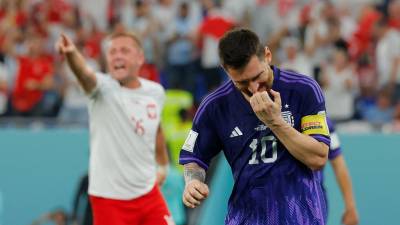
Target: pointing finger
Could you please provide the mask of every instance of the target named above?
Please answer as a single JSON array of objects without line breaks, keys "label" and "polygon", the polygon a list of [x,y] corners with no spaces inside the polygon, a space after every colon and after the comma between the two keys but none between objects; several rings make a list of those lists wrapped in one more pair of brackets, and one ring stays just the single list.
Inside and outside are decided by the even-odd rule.
[{"label": "pointing finger", "polygon": [[63,33],[61,35],[62,43],[64,46],[68,46],[70,41],[69,42],[69,38]]}]

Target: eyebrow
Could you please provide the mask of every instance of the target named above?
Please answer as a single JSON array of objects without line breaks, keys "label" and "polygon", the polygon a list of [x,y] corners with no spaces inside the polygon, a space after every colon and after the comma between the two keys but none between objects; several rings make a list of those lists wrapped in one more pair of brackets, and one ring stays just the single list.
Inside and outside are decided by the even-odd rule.
[{"label": "eyebrow", "polygon": [[234,81],[237,83],[242,84],[250,82],[248,81],[253,81],[257,79],[261,76],[261,74],[265,72],[265,69],[263,70],[254,76],[248,79],[243,80],[239,81]]}]

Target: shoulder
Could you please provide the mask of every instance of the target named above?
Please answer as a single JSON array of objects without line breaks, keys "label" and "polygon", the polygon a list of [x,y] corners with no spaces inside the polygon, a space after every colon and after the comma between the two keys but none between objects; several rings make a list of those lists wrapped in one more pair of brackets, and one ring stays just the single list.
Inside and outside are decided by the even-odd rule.
[{"label": "shoulder", "polygon": [[217,103],[220,103],[226,98],[222,98],[228,95],[233,94],[234,88],[235,88],[232,82],[229,80],[218,88],[205,97],[202,101],[200,105],[199,109],[203,107],[208,107],[214,105],[220,105]]},{"label": "shoulder", "polygon": [[95,74],[96,78],[102,82],[108,82],[113,83],[115,82],[116,84],[116,81],[112,78],[110,74],[105,73],[97,71],[96,73],[95,71]]},{"label": "shoulder", "polygon": [[97,87],[96,88],[101,90],[102,89],[115,89],[120,87],[120,84],[113,78],[112,78],[110,74],[99,72],[95,72],[96,79],[97,85]]},{"label": "shoulder", "polygon": [[145,87],[145,89],[160,93],[164,93],[165,92],[164,88],[160,84],[153,81],[142,78],[139,78],[139,79],[141,83],[141,86],[142,84],[144,89]]},{"label": "shoulder", "polygon": [[281,82],[286,83],[290,86],[308,87],[315,86],[319,86],[317,82],[312,78],[306,75],[302,74],[292,71],[288,70],[284,70],[280,69],[280,75],[279,79]]},{"label": "shoulder", "polygon": [[195,124],[199,119],[199,118],[203,116],[204,112],[212,110],[214,110],[219,107],[225,102],[227,98],[223,98],[233,94],[235,88],[232,82],[229,80],[214,91],[205,97],[202,101],[198,109],[195,117],[194,120]]},{"label": "shoulder", "polygon": [[308,76],[291,71],[285,70],[280,70],[280,72],[279,81],[282,82],[282,86],[289,89],[292,89],[301,94],[301,95],[305,95],[309,96],[310,94],[316,96],[318,102],[323,102],[324,98],[320,87],[318,83],[312,78]]},{"label": "shoulder", "polygon": [[142,86],[142,90],[145,92],[146,96],[147,94],[152,97],[156,99],[159,103],[164,104],[166,96],[166,94],[164,88],[159,83],[149,80],[143,78],[139,78],[140,81]]}]

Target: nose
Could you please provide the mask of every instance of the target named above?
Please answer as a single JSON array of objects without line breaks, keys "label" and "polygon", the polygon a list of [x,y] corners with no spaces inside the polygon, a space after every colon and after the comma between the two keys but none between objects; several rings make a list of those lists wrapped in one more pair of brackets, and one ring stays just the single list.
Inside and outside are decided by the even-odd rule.
[{"label": "nose", "polygon": [[120,51],[118,51],[114,54],[114,58],[121,58],[122,55]]},{"label": "nose", "polygon": [[252,93],[253,93],[253,94],[257,92],[259,88],[259,84],[260,86],[259,82],[255,81],[250,81],[248,86],[248,90]]}]

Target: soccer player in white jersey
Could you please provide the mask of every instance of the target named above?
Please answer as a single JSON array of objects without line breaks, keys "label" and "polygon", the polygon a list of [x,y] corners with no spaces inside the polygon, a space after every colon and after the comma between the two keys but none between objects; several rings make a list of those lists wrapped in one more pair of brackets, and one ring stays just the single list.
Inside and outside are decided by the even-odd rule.
[{"label": "soccer player in white jersey", "polygon": [[165,179],[168,160],[164,139],[160,125],[160,115],[165,98],[165,94],[161,85],[138,77],[139,69],[144,61],[143,49],[139,40],[135,35],[127,33],[112,33],[106,41],[105,55],[107,64],[108,74],[93,71],[86,65],[84,59],[71,40],[66,35],[61,35],[56,45],[57,51],[64,55],[70,67],[89,98],[90,145],[89,190],[90,199],[93,209],[94,225],[160,225],[172,223],[169,212],[157,184]]}]

